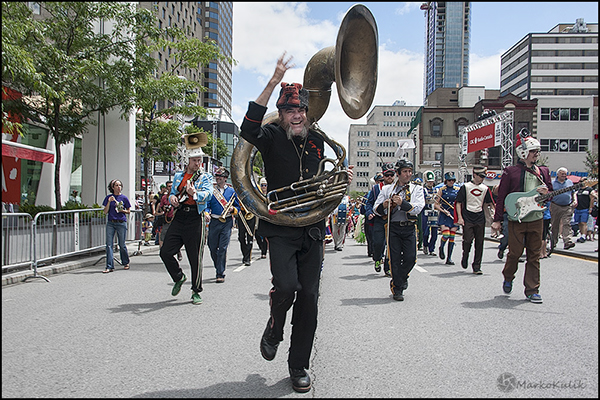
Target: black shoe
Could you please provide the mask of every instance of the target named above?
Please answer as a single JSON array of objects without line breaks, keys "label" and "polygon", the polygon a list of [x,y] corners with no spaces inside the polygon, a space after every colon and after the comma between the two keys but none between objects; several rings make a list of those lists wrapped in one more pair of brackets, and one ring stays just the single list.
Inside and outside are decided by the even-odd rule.
[{"label": "black shoe", "polygon": [[461,261],[461,265],[463,269],[467,269],[468,267],[468,260],[463,258]]},{"label": "black shoe", "polygon": [[265,360],[270,361],[274,359],[276,355],[278,346],[280,342],[274,338],[271,326],[271,322],[270,319],[261,339],[260,348],[261,354]]},{"label": "black shoe", "polygon": [[448,265],[455,265],[455,264],[451,259],[447,259],[445,264]]},{"label": "black shoe", "polygon": [[439,249],[439,256],[441,260],[442,258],[442,261],[445,257],[445,255],[443,247],[444,246],[440,246]]},{"label": "black shoe", "polygon": [[500,249],[499,250],[497,256],[500,259],[502,259],[504,255],[504,250]]},{"label": "black shoe", "polygon": [[477,275],[481,275],[484,273],[479,269],[475,270],[472,272]]},{"label": "black shoe", "polygon": [[564,250],[567,250],[572,248],[575,247],[575,243],[572,242],[564,246]]},{"label": "black shoe", "polygon": [[307,372],[303,368],[297,369],[293,368],[289,368],[290,379],[291,379],[293,389],[297,392],[304,393],[310,391],[311,387],[311,381],[310,377]]},{"label": "black shoe", "polygon": [[393,299],[397,301],[403,301],[404,299],[404,297],[402,293],[400,292],[398,292],[393,294]]},{"label": "black shoe", "polygon": [[384,271],[384,273],[386,277],[390,277],[391,278],[392,276],[390,271]]}]

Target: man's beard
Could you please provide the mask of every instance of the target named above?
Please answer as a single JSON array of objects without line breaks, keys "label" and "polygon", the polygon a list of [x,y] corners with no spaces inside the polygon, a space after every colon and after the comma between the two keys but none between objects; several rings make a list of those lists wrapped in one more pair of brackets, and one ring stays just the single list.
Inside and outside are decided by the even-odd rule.
[{"label": "man's beard", "polygon": [[308,134],[308,129],[306,125],[303,125],[302,130],[300,133],[294,133],[293,129],[290,123],[284,128],[285,129],[287,136],[288,140],[292,140],[294,136],[298,137],[302,139],[306,138]]}]

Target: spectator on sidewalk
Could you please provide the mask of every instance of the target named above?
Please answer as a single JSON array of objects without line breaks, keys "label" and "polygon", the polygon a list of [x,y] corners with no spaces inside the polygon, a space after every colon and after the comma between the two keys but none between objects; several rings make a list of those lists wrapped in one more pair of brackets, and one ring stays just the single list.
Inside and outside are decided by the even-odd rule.
[{"label": "spectator on sidewalk", "polygon": [[[571,227],[571,222],[573,215],[573,211],[576,204],[576,196],[571,190],[553,197],[550,204],[551,220],[551,251],[557,246],[558,242],[559,233],[562,232],[562,238],[564,245],[564,249],[567,250],[575,246],[572,240],[573,235],[573,231]],[[573,182],[567,178],[568,172],[567,167],[560,167],[556,172],[556,178],[552,183],[552,187],[554,191],[574,186]]]},{"label": "spectator on sidewalk", "polygon": [[129,200],[126,195],[122,194],[123,185],[120,180],[114,179],[109,183],[108,188],[111,194],[107,195],[103,201],[104,212],[108,217],[106,228],[106,268],[102,273],[109,273],[114,271],[114,260],[113,256],[114,236],[117,235],[121,263],[127,271],[128,270],[130,261],[125,241],[128,228],[127,225],[127,216],[130,212],[131,205]]},{"label": "spectator on sidewalk", "polygon": [[[584,186],[576,192],[576,205],[574,211],[574,220],[578,225],[580,236],[577,240],[578,243],[584,243],[588,235],[588,220],[592,217],[590,217],[595,199],[595,195],[592,187]],[[579,183],[585,183],[588,178],[582,177]]]}]

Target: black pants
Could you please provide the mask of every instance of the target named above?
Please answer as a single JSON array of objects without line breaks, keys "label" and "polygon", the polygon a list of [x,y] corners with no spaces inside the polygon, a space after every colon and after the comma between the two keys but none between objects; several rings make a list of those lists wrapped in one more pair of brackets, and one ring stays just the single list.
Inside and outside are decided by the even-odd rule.
[{"label": "black pants", "polygon": [[389,232],[390,261],[392,278],[390,283],[391,293],[402,293],[404,285],[407,281],[410,272],[416,263],[417,241],[415,225],[402,226],[397,223],[391,222]]},{"label": "black pants", "polygon": [[479,271],[481,268],[481,264],[484,244],[485,222],[479,224],[475,224],[465,221],[463,231],[463,249],[462,260],[468,261],[469,256],[473,241],[475,244],[474,259],[472,265],[473,271]]},{"label": "black pants", "polygon": [[364,220],[363,227],[367,244],[367,253],[369,257],[372,257],[373,253],[373,241],[372,236],[373,228],[373,224],[372,219],[370,222],[365,216]]},{"label": "black pants", "polygon": [[375,216],[372,221],[373,221],[372,238],[373,242],[372,247],[373,253],[372,257],[373,261],[378,261],[383,259],[385,255],[386,243],[386,236],[385,225],[387,221],[382,218],[378,216]]},{"label": "black pants", "polygon": [[160,250],[160,256],[165,266],[173,281],[176,282],[182,278],[183,272],[175,256],[185,244],[187,257],[190,265],[192,277],[192,291],[197,292],[202,292],[202,263],[204,244],[206,240],[206,233],[204,216],[198,213],[196,206],[191,206],[189,213],[179,209],[175,214],[164,239],[163,245]]},{"label": "black pants", "polygon": [[[251,261],[251,254],[253,243],[253,237],[255,229],[254,229],[256,218],[256,216],[249,220],[245,220],[248,227],[248,229],[241,219],[245,216],[239,216],[239,212],[237,218],[236,216],[236,221],[238,229],[238,241],[239,241],[244,263]],[[250,232],[247,231],[250,229]]]},{"label": "black pants", "polygon": [[297,369],[308,368],[317,324],[317,311],[320,277],[323,255],[323,240],[315,235],[310,235],[308,228],[299,228],[300,234],[297,238],[274,236],[268,238],[272,279],[273,286],[270,292],[271,322],[276,340],[283,340],[283,332],[287,312],[293,304],[291,341],[288,358],[288,367]]}]

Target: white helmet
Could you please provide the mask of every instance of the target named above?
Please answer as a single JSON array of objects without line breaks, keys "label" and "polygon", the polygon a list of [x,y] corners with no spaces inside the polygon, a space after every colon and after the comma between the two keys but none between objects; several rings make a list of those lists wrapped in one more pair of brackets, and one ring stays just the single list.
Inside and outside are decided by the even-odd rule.
[{"label": "white helmet", "polygon": [[434,181],[435,181],[435,175],[433,171],[428,170],[423,173],[423,178],[425,182]]},{"label": "white helmet", "polygon": [[201,147],[197,147],[199,148],[189,149],[187,150],[187,154],[186,154],[188,161],[190,158],[206,156],[205,155],[205,153],[203,152]]},{"label": "white helmet", "polygon": [[517,138],[516,145],[516,153],[520,159],[526,159],[530,151],[535,150],[540,150],[541,148],[540,142],[536,139],[530,136],[529,131],[524,127],[519,133]]}]

